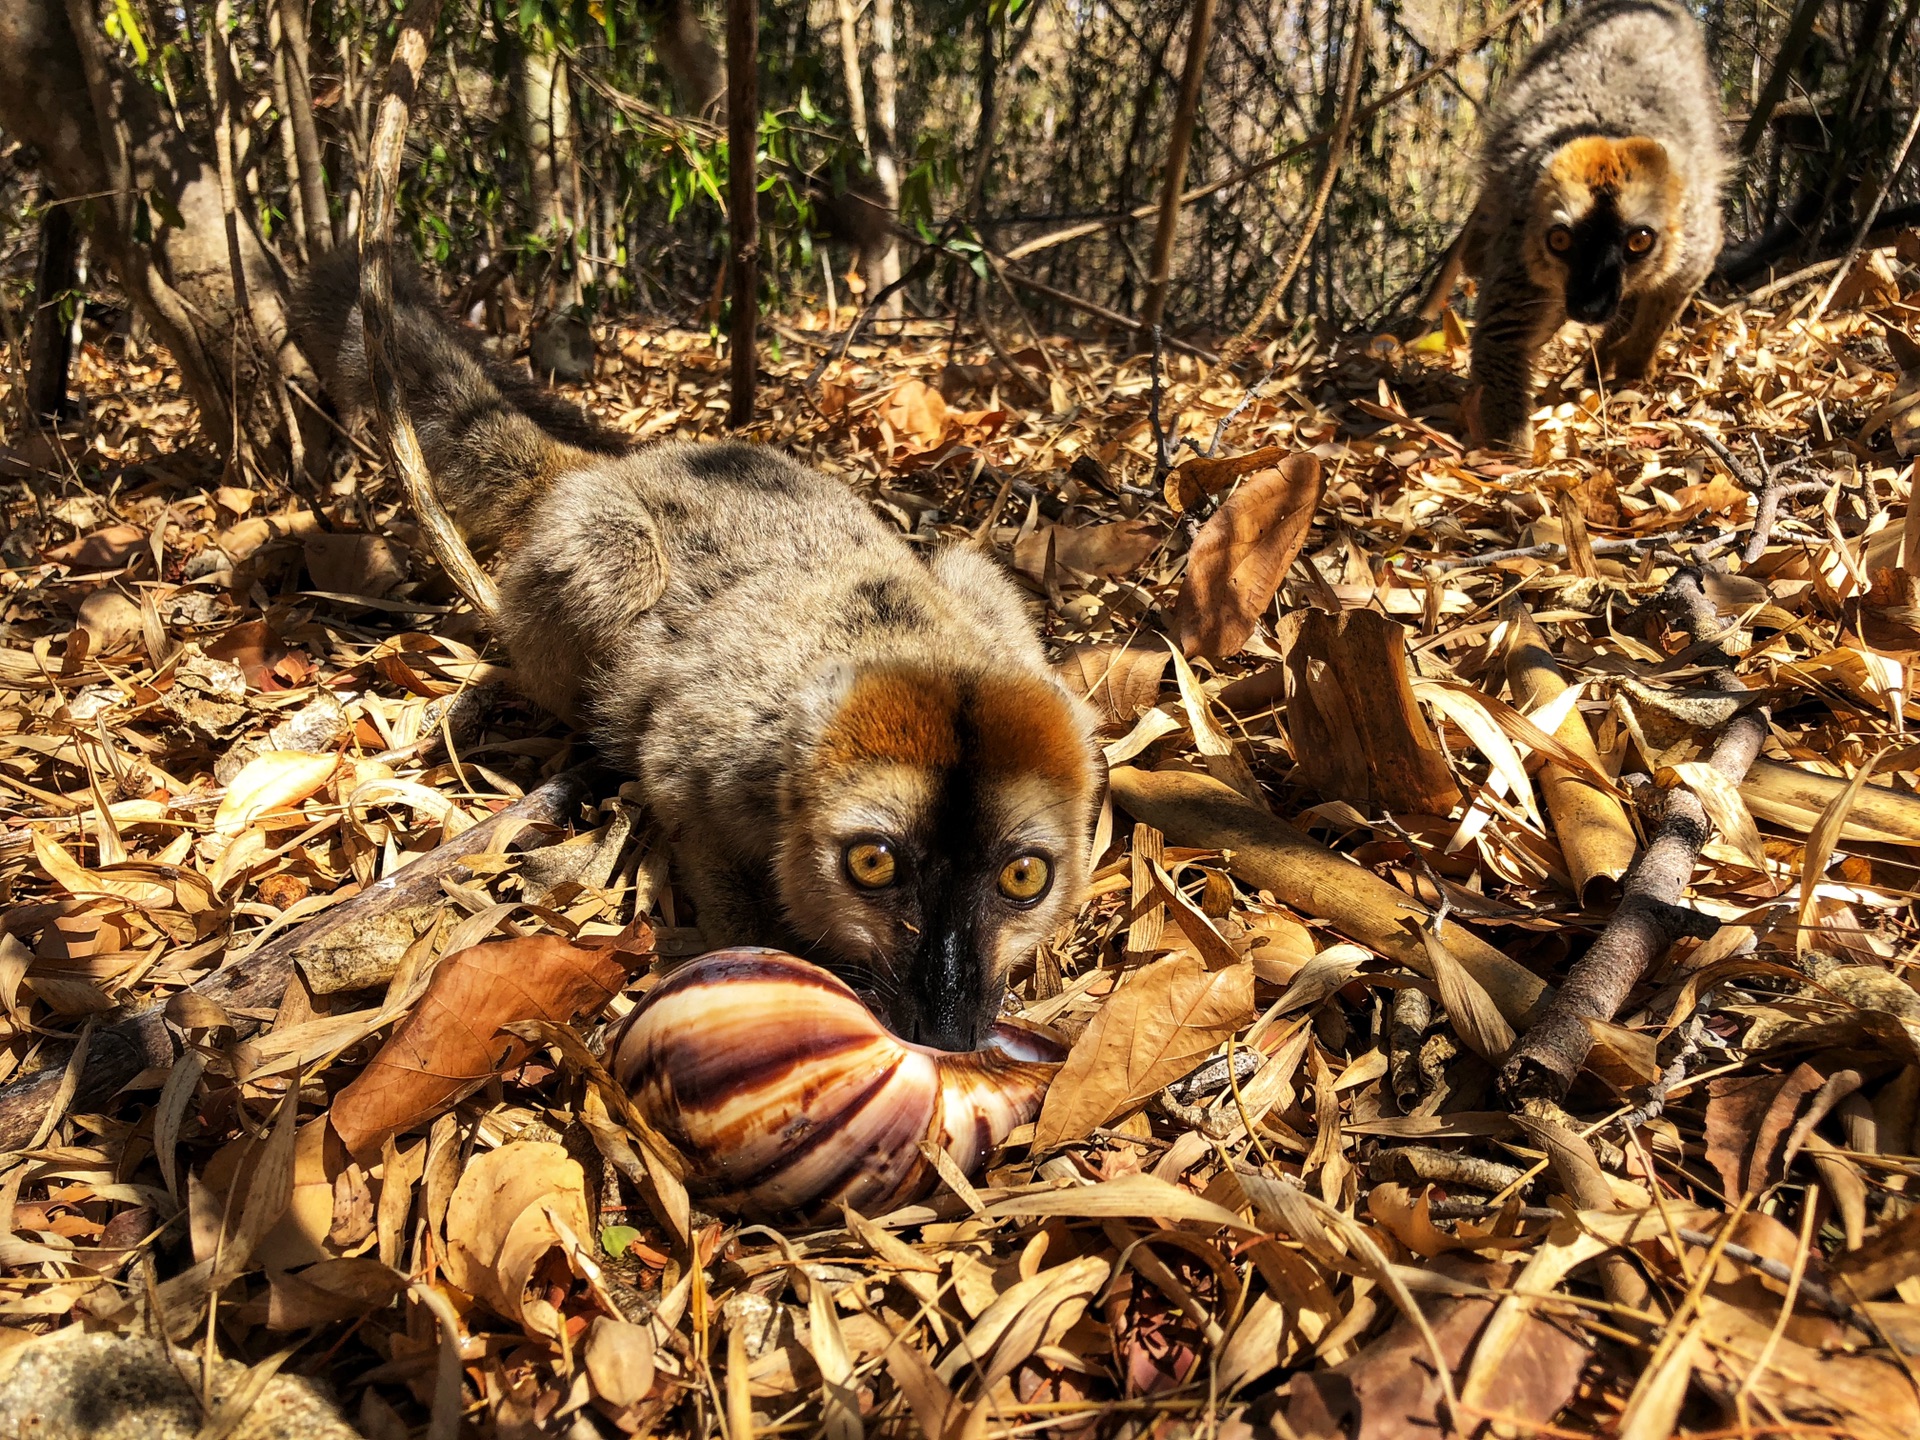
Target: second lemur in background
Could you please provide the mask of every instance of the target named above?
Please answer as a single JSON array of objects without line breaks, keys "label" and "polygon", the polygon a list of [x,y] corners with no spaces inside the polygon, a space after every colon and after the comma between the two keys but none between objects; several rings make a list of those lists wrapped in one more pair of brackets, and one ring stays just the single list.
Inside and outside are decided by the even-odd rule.
[{"label": "second lemur in background", "polygon": [[[1721,245],[1721,190],[1726,168],[1722,106],[1698,20],[1673,0],[1594,0],[1571,14],[1545,36],[1501,91],[1490,112],[1481,148],[1479,200],[1458,249],[1458,264],[1480,281],[1470,361],[1482,443],[1529,450],[1537,355],[1567,320],[1603,328],[1596,341],[1601,371],[1629,380],[1647,373],[1665,332],[1712,269]],[[1443,301],[1455,275],[1443,274],[1435,293]]]},{"label": "second lemur in background", "polygon": [[[708,944],[775,944],[839,970],[900,1036],[953,1051],[977,1046],[999,1012],[1008,970],[1075,911],[1085,879],[1099,783],[1090,712],[1053,678],[1017,587],[987,554],[953,545],[924,560],[845,485],[762,445],[668,442],[610,454],[576,411],[485,364],[409,274],[396,276],[394,330],[398,373],[438,495],[471,543],[499,554],[500,607],[495,622],[521,688],[554,712],[591,729],[610,758],[638,775],[648,806],[672,839],[676,880],[693,899]],[[340,255],[318,265],[297,296],[301,342],[338,405],[364,409],[369,397],[355,257]]]}]

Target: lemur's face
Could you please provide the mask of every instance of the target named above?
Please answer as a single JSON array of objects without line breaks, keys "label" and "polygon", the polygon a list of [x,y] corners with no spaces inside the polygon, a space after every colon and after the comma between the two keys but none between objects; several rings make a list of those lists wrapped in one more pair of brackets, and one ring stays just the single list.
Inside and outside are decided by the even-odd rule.
[{"label": "lemur's face", "polygon": [[1526,258],[1535,282],[1563,295],[1566,316],[1581,323],[1599,325],[1612,321],[1625,297],[1653,288],[1668,277],[1679,260],[1676,243],[1682,224],[1683,179],[1673,170],[1665,146],[1650,138],[1583,137],[1566,145],[1555,154],[1537,188],[1530,218]]},{"label": "lemur's face", "polygon": [[787,921],[811,957],[837,971],[867,997],[884,1023],[905,1039],[951,1051],[981,1045],[1000,1010],[1008,971],[1074,912],[1086,881],[1088,846],[1097,803],[1096,755],[1082,712],[1063,690],[1036,676],[964,677],[914,665],[845,673],[834,681],[826,720],[808,754],[793,768],[776,855],[777,884]]}]

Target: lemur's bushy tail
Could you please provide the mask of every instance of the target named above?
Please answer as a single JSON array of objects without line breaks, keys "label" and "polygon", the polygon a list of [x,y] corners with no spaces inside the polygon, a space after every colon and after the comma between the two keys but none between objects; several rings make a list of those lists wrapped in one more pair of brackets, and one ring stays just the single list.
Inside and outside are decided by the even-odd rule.
[{"label": "lemur's bushy tail", "polygon": [[[394,281],[394,346],[399,380],[438,495],[475,548],[491,548],[515,528],[555,473],[582,463],[582,451],[617,454],[625,445],[574,407],[526,377],[484,359],[474,342],[446,319],[410,266],[396,263]],[[360,303],[360,265],[351,250],[334,254],[313,267],[296,290],[293,314],[300,342],[333,400],[344,409],[370,411],[371,395]]]}]

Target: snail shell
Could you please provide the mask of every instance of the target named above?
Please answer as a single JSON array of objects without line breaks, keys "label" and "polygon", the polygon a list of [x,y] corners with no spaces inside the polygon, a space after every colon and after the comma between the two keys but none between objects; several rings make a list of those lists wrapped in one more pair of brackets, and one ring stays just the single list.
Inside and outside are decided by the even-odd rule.
[{"label": "snail shell", "polygon": [[711,952],[665,977],[636,1008],[613,1043],[611,1071],[646,1120],[686,1163],[689,1191],[717,1210],[757,1218],[829,1212],[842,1203],[871,1216],[926,1197],[937,1184],[936,1170],[919,1149],[922,1140],[938,1145],[971,1177],[1015,1127],[1032,1119],[1065,1050],[1044,1033],[1002,1021],[986,1050],[947,1053],[904,1042],[887,1031],[847,985],[824,970],[781,951],[744,947]]}]

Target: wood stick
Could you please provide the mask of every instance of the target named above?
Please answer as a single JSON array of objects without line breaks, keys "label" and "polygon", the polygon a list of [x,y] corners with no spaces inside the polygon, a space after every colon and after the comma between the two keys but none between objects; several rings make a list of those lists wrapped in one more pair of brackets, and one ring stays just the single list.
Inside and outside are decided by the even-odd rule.
[{"label": "wood stick", "polygon": [[[1583,776],[1550,761],[1539,770],[1538,784],[1577,895],[1583,905],[1614,888],[1632,866],[1639,844],[1622,804]],[[1515,700],[1530,712],[1562,695],[1568,687],[1532,614],[1515,600],[1507,611],[1511,635],[1505,664]],[[1601,759],[1584,719],[1576,709],[1570,710],[1553,733],[1570,749],[1598,767]]]},{"label": "wood stick", "polygon": [[[1228,851],[1228,869],[1244,882],[1272,892],[1280,901],[1424,975],[1432,976],[1432,962],[1419,930],[1432,918],[1426,906],[1210,777],[1190,772],[1149,772],[1121,766],[1108,777],[1114,803],[1135,818],[1156,828],[1173,844]],[[1548,991],[1545,982],[1469,929],[1449,922],[1441,930],[1445,945],[1516,1027],[1526,1024],[1541,1007]]]},{"label": "wood stick", "polygon": [[[521,823],[552,824],[565,819],[592,788],[593,767],[583,766],[559,774],[495,814],[319,916],[262,945],[242,960],[209,973],[188,988],[226,1008],[241,1040],[259,1031],[263,1022],[235,1012],[277,1006],[291,978],[298,955],[330,936],[391,910],[420,904],[440,894],[442,881],[466,858],[486,852],[507,827]],[[95,1111],[144,1069],[171,1066],[179,1049],[164,1017],[164,1005],[155,1005],[93,1033],[82,1073],[67,1109],[80,1112]],[[67,1063],[65,1054],[52,1058],[50,1066],[0,1089],[0,1150],[16,1150],[35,1135],[56,1095]]]},{"label": "wood stick", "polygon": [[404,154],[410,107],[440,10],[440,0],[411,0],[402,16],[386,80],[372,152],[368,196],[360,236],[362,317],[374,413],[430,550],[452,581],[483,616],[491,620],[498,607],[498,593],[489,575],[476,563],[454,521],[437,496],[400,383],[394,345],[391,244],[397,183]]},{"label": "wood stick", "polygon": [[[1676,788],[1665,793],[1664,809],[1646,848],[1625,881],[1620,904],[1599,937],[1574,966],[1557,994],[1502,1065],[1501,1084],[1509,1100],[1518,1105],[1542,1098],[1556,1103],[1566,1094],[1592,1047],[1588,1019],[1611,1022],[1640,978],[1679,937],[1700,932],[1704,918],[1680,904],[1700,852],[1713,831],[1703,806],[1690,789]],[[1736,714],[1721,730],[1708,763],[1735,786],[1744,780],[1769,729],[1766,707],[1757,705]],[[1699,642],[1719,639],[1719,623],[1698,569],[1681,570],[1648,608],[1666,613]],[[1720,667],[1704,683],[1721,692],[1743,688],[1723,654]]]}]

